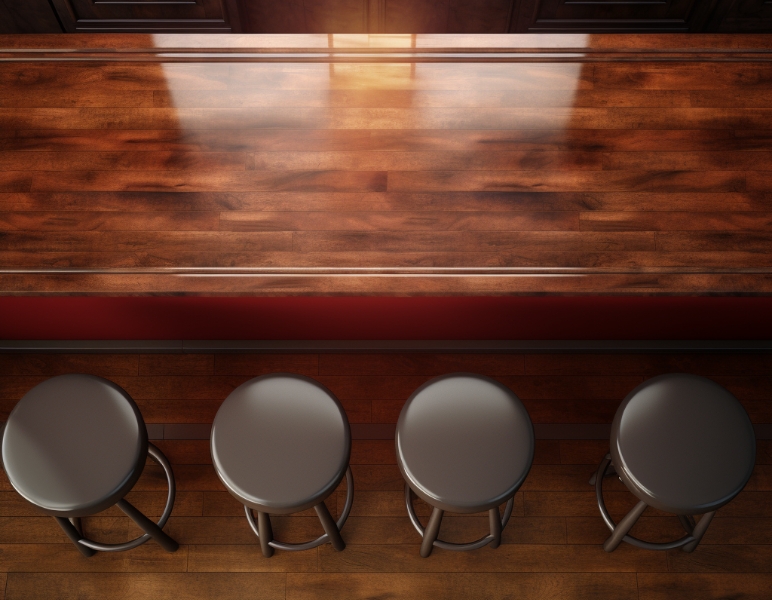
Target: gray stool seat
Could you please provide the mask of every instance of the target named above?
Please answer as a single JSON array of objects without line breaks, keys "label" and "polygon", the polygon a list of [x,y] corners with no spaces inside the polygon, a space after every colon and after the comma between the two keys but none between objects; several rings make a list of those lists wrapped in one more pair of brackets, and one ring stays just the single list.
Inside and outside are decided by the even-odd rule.
[{"label": "gray stool seat", "polygon": [[[89,557],[93,550],[116,551],[134,547],[154,537],[169,551],[176,550],[176,543],[123,499],[140,477],[149,453],[166,471],[170,487],[169,502],[160,526],[165,523],[174,500],[174,483],[171,469],[162,453],[148,442],[146,426],[135,403],[123,389],[106,379],[86,374],[70,374],[48,379],[29,391],[13,408],[4,429],[2,440],[2,460],[8,479],[16,491],[45,514],[55,517],[83,553]],[[82,537],[81,532],[69,529],[67,520],[95,514],[116,504],[132,518],[136,517],[149,523],[146,535],[126,544],[101,544]]]},{"label": "gray stool seat", "polygon": [[[730,392],[709,379],[687,374],[667,374],[650,379],[633,390],[620,405],[613,421],[609,453],[603,472],[605,476],[610,468],[640,501],[640,513],[647,505],[679,516],[692,540],[673,542],[690,551],[696,547],[695,522],[686,516],[707,514],[707,521],[698,532],[701,537],[715,511],[726,504],[742,490],[751,476],[755,461],[755,438],[752,425],[744,408]],[[599,490],[603,479],[596,478],[596,485]],[[598,495],[599,504],[603,513],[602,495]],[[626,541],[640,541],[625,535]],[[645,542],[644,547],[660,547]],[[607,550],[615,549],[612,541]]]},{"label": "gray stool seat", "polygon": [[9,415],[3,437],[2,454],[6,473],[13,487],[25,498],[51,516],[77,517],[92,514],[111,506],[128,492],[142,473],[148,448],[147,432],[142,418],[133,402],[127,400],[127,394],[112,382],[89,375],[64,375],[44,381],[26,394]]},{"label": "gray stool seat", "polygon": [[[449,511],[459,513],[494,511],[497,516],[500,504],[512,500],[528,473],[533,459],[534,439],[532,424],[524,406],[510,390],[492,379],[469,373],[456,373],[435,378],[417,389],[406,402],[399,417],[396,433],[397,464],[406,482],[406,501],[412,520],[414,516],[409,491],[413,492],[437,511]],[[431,546],[453,549],[469,549],[491,543],[498,544],[493,534],[471,544],[454,545],[436,539],[421,552],[431,552]],[[426,533],[417,527],[426,542]],[[506,517],[512,511],[509,505]]]},{"label": "gray stool seat", "polygon": [[[336,488],[344,477],[348,477],[349,497],[354,492],[348,463],[351,445],[350,427],[344,410],[335,396],[320,384],[309,378],[292,374],[273,374],[255,378],[236,388],[221,405],[214,420],[211,437],[211,451],[215,470],[228,491],[245,506],[247,516],[253,525],[251,510],[257,510],[260,515],[296,513],[312,507],[325,512],[324,501]],[[303,543],[300,548],[270,539],[269,546],[288,550],[314,547]],[[327,532],[320,543],[332,541]],[[258,527],[255,532],[263,539]]]}]

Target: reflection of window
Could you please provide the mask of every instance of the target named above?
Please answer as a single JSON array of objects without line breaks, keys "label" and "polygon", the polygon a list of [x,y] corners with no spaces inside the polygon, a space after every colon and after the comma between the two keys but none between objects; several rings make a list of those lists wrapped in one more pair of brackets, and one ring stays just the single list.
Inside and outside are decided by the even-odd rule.
[{"label": "reflection of window", "polygon": [[330,48],[416,48],[416,34],[328,34],[328,44]]},{"label": "reflection of window", "polygon": [[[415,77],[415,63],[411,61],[399,63],[378,61],[376,52],[371,62],[330,62],[330,79],[335,81],[336,85],[346,88],[369,88],[386,89],[403,87],[400,80],[408,80]],[[416,34],[328,34],[328,47],[332,49],[360,49],[365,53],[368,48],[383,49],[416,48]]]}]

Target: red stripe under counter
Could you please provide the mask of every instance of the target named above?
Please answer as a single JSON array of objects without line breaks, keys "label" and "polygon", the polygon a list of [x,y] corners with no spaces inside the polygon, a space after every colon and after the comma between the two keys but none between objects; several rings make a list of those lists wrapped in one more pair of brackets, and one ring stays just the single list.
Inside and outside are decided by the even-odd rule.
[{"label": "red stripe under counter", "polygon": [[602,339],[614,340],[711,339],[772,339],[772,298],[744,297],[390,297],[30,297],[0,296],[0,338],[14,340],[229,340],[555,340]]}]

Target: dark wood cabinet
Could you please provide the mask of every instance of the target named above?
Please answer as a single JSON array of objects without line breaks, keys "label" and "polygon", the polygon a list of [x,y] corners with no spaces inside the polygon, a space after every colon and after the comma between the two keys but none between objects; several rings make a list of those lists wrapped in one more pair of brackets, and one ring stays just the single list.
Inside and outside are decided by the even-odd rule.
[{"label": "dark wood cabinet", "polygon": [[722,32],[743,32],[747,33],[762,32],[772,32],[772,0],[737,0],[730,2],[715,20],[716,24],[715,30]]},{"label": "dark wood cabinet", "polygon": [[71,32],[209,32],[227,33],[234,30],[233,21],[238,19],[238,9],[234,0],[51,0],[66,31]]},{"label": "dark wood cabinet", "polygon": [[0,0],[0,33],[4,34],[23,33],[62,33],[62,28],[52,7],[48,0]]},{"label": "dark wood cabinet", "polygon": [[555,33],[568,32],[679,32],[702,31],[716,4],[716,0],[522,0],[513,31]]},{"label": "dark wood cabinet", "polygon": [[368,0],[288,0],[277,2],[270,0],[239,0],[239,7],[244,31],[253,33],[368,33]]},{"label": "dark wood cabinet", "polygon": [[505,33],[509,31],[513,8],[518,0],[289,0],[283,3],[272,0],[238,0],[244,31],[260,33]]},{"label": "dark wood cabinet", "polygon": [[180,32],[313,33],[495,33],[708,32],[772,32],[772,0],[23,0],[0,0],[0,33],[45,32]]},{"label": "dark wood cabinet", "polygon": [[238,2],[245,31],[259,33],[532,33],[657,32],[772,31],[772,0],[290,0],[279,2],[275,0],[233,0]]}]

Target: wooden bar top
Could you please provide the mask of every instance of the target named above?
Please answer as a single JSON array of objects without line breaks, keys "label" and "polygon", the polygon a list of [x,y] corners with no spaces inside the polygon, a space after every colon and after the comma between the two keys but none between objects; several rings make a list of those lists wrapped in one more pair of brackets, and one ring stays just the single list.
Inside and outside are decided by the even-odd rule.
[{"label": "wooden bar top", "polygon": [[772,38],[758,35],[280,35],[112,35],[0,36],[0,294],[411,295],[608,294],[769,295],[772,290]]}]

